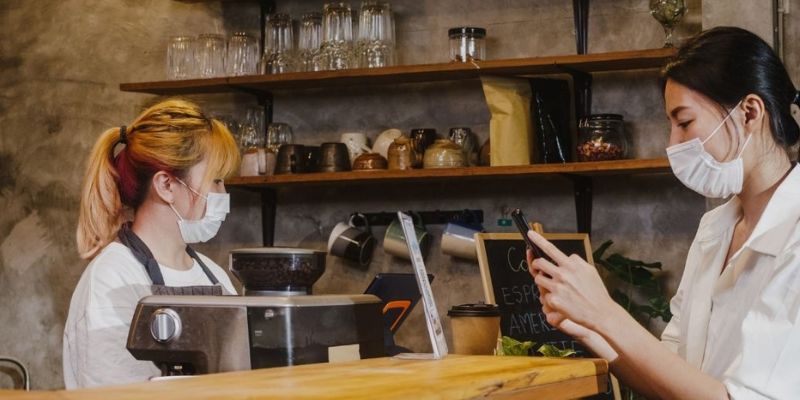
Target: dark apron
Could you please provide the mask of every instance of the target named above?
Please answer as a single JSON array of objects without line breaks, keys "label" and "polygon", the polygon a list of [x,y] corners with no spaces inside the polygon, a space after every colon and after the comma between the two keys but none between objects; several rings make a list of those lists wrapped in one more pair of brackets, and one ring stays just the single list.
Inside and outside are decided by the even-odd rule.
[{"label": "dark apron", "polygon": [[211,285],[176,287],[170,286],[166,286],[159,266],[146,244],[132,231],[130,223],[125,223],[121,228],[118,235],[118,240],[124,245],[130,249],[135,257],[144,267],[152,282],[151,290],[154,295],[223,295],[222,285],[200,258],[194,250],[187,246],[186,251],[199,265],[211,283]]}]

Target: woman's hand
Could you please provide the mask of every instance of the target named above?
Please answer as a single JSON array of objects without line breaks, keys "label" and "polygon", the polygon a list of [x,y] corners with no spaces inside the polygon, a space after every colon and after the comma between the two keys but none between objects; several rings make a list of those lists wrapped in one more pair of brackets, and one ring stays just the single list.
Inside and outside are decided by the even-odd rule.
[{"label": "woman's hand", "polygon": [[528,231],[529,237],[553,262],[547,260],[543,258],[533,259],[531,251],[528,251],[527,260],[530,266],[529,270],[540,291],[540,299],[543,305],[543,311],[547,317],[548,323],[572,334],[567,331],[581,331],[570,324],[576,324],[594,331],[598,322],[612,311],[616,304],[611,298],[595,267],[576,255],[567,256],[554,245],[534,231]]}]

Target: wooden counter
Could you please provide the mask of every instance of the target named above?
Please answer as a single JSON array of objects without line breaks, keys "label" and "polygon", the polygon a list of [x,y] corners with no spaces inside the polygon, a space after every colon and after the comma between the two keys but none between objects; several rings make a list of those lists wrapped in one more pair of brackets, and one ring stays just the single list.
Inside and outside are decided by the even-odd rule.
[{"label": "wooden counter", "polygon": [[595,394],[607,389],[608,367],[606,361],[593,359],[557,359],[532,357],[458,356],[452,355],[443,360],[402,360],[391,358],[383,358],[336,364],[319,364],[208,375],[169,381],[151,382],[72,391],[42,391],[36,392],[0,391],[0,398],[7,400],[70,400],[75,399],[88,400],[113,399],[117,400],[208,399],[392,399],[468,399],[481,398],[504,399],[571,399]]}]

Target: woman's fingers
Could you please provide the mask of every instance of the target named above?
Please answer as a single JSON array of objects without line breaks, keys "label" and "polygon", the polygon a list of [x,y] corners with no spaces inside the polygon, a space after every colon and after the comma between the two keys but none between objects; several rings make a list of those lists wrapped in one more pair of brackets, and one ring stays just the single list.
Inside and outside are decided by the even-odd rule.
[{"label": "woman's fingers", "polygon": [[540,271],[552,277],[556,277],[560,274],[559,267],[547,260],[543,258],[537,258],[532,262],[533,269],[537,270],[537,275]]},{"label": "woman's fingers", "polygon": [[526,251],[526,261],[529,268],[528,269],[531,275],[534,277],[540,272],[536,268],[533,262],[534,258],[534,256],[531,249],[529,247]]},{"label": "woman's fingers", "polygon": [[528,237],[546,254],[554,261],[559,265],[565,263],[569,262],[569,257],[562,252],[553,244],[536,232],[532,230],[528,230]]},{"label": "woman's fingers", "polygon": [[534,281],[539,288],[542,293],[541,295],[542,299],[546,300],[548,295],[551,295],[553,290],[555,287],[555,283],[552,278],[549,277],[544,274],[540,273],[534,277]]}]

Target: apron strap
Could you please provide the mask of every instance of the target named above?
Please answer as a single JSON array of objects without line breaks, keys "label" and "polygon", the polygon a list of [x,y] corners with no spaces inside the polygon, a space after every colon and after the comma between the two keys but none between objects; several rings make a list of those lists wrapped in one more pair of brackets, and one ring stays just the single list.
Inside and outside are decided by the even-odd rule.
[{"label": "apron strap", "polygon": [[[165,285],[164,280],[158,263],[145,243],[132,231],[130,222],[123,224],[118,234],[118,238],[121,243],[130,249],[135,257],[144,267],[154,286],[155,285]],[[219,281],[201,259],[197,253],[187,245],[186,250],[187,254],[198,263],[205,274],[213,285],[219,284]]]},{"label": "apron strap", "polygon": [[216,277],[205,264],[198,255],[192,248],[187,245],[186,251],[193,259],[197,261],[201,268],[213,285],[220,283]]},{"label": "apron strap", "polygon": [[118,234],[118,238],[121,243],[130,249],[135,257],[144,267],[153,284],[156,285],[164,285],[164,280],[157,262],[149,249],[146,245],[131,229],[131,221],[123,224]]}]

